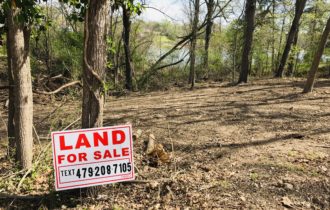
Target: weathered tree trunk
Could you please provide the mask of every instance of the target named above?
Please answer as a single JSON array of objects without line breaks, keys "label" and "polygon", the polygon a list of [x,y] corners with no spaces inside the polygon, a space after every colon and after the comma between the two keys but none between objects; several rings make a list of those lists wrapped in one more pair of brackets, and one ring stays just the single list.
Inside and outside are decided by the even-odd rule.
[{"label": "weathered tree trunk", "polygon": [[[116,53],[111,51],[108,51],[108,57],[111,62],[113,67],[111,68],[113,69],[114,83],[116,86],[118,83],[118,68],[116,67],[115,56]],[[109,21],[109,32],[108,36],[113,38],[116,31],[115,23],[116,25],[117,23],[118,22],[114,22],[114,8],[110,8]],[[115,41],[116,40],[112,40],[113,44]]]},{"label": "weathered tree trunk", "polygon": [[296,0],[295,9],[295,15],[287,38],[286,45],[283,52],[279,66],[276,74],[275,77],[281,77],[283,76],[284,68],[286,64],[291,48],[292,44],[294,40],[295,35],[297,32],[299,26],[299,22],[304,10],[305,6],[307,0]]},{"label": "weathered tree trunk", "polygon": [[275,68],[277,69],[274,69],[274,74],[276,74],[276,70],[278,69],[280,58],[281,53],[281,49],[283,38],[284,29],[286,18],[286,17],[285,15],[282,21],[282,23],[280,37],[278,48],[278,51],[275,64],[276,65]]},{"label": "weathered tree trunk", "polygon": [[263,76],[266,68],[267,71],[268,70],[269,60],[269,54],[268,54],[270,46],[270,43],[268,43],[266,53],[266,62],[265,67],[261,69],[261,76]]},{"label": "weathered tree trunk", "polygon": [[249,68],[249,64],[251,48],[252,46],[253,36],[255,21],[256,0],[246,0],[245,13],[245,19],[244,36],[244,38],[245,36],[242,56],[241,67],[240,77],[239,78],[238,83],[247,83],[248,79],[248,75],[250,71]]},{"label": "weathered tree trunk", "polygon": [[[287,76],[293,76],[294,65],[295,63],[295,59],[297,52],[293,51],[295,52],[292,52],[289,59],[288,68]],[[297,45],[298,41],[299,34],[299,30],[297,30],[297,31],[294,38],[293,45],[292,45],[294,50],[295,49]]]},{"label": "weathered tree trunk", "polygon": [[[133,89],[133,70],[131,54],[130,47],[130,41],[131,21],[131,12],[129,8],[126,7],[128,6],[124,4],[123,7],[123,39],[124,43],[125,59],[125,65],[126,85],[126,89],[132,91]],[[130,0],[131,3],[133,3],[133,0]]]},{"label": "weathered tree trunk", "polygon": [[[82,128],[103,127],[103,122],[104,100],[105,95],[104,84],[107,60],[106,42],[107,32],[107,16],[109,11],[110,1],[106,0],[90,0],[88,9],[86,13],[85,22],[84,52],[83,91],[82,120]],[[98,187],[88,188],[87,193],[92,196],[96,195],[99,189]]]},{"label": "weathered tree trunk", "polygon": [[[6,36],[6,41],[7,41],[6,45],[7,51],[7,61],[8,65],[7,70],[8,77],[9,93],[8,115],[7,129],[8,133],[8,143],[9,141],[8,148],[8,154],[9,158],[14,156],[14,151],[16,146],[15,139],[15,128],[14,124],[15,104],[14,81],[13,75],[11,50],[10,47],[11,46],[10,39],[10,33],[8,29]],[[7,24],[8,26],[8,21]]]},{"label": "weathered tree trunk", "polygon": [[272,49],[271,66],[271,71],[274,72],[275,72],[275,10],[276,4],[275,0],[272,0],[272,34],[273,32],[272,37]]},{"label": "weathered tree trunk", "polygon": [[207,10],[207,17],[206,21],[207,23],[205,33],[205,40],[204,47],[205,53],[204,51],[203,65],[207,72],[207,78],[208,76],[208,71],[209,53],[209,49],[212,32],[213,22],[213,16],[215,4],[215,1],[213,0],[206,0]]},{"label": "weathered tree trunk", "polygon": [[198,28],[199,16],[200,0],[194,0],[194,16],[192,26],[192,35],[191,39],[190,56],[190,69],[189,82],[191,85],[191,89],[193,89],[195,85],[195,74],[196,76],[195,69],[196,50],[197,38],[197,32]]},{"label": "weathered tree trunk", "polygon": [[29,51],[29,47],[30,31],[17,21],[17,17],[19,10],[12,5],[8,17],[8,26],[10,41],[9,39],[10,44],[11,66],[13,73],[15,84],[14,88],[15,100],[15,115],[14,119],[15,123],[15,139],[17,148],[16,151],[16,157],[22,169],[28,169],[32,167],[33,149],[33,135],[32,131],[33,119],[33,102],[31,74]]},{"label": "weathered tree trunk", "polygon": [[326,45],[327,41],[330,31],[330,16],[329,18],[323,33],[317,50],[314,56],[313,62],[309,72],[306,84],[304,88],[303,93],[307,93],[312,91],[314,85],[316,73],[322,56],[324,49]]}]

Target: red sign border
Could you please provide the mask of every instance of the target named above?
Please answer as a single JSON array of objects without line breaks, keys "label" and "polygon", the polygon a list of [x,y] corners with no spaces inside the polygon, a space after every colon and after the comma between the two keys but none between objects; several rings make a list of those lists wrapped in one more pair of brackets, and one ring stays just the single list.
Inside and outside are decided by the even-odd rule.
[{"label": "red sign border", "polygon": [[[85,184],[67,186],[63,187],[59,187],[59,179],[58,175],[59,175],[57,164],[55,147],[54,136],[54,135],[72,133],[95,131],[110,130],[118,129],[123,128],[128,128],[129,130],[130,141],[131,153],[130,159],[132,164],[132,170],[131,175],[133,175],[129,178],[119,179],[115,180],[111,180],[111,183],[114,183],[122,181],[127,181],[134,180],[135,176],[134,169],[133,152],[132,125],[120,125],[118,126],[105,127],[97,128],[79,129],[75,130],[65,131],[56,131],[51,133],[52,139],[53,158],[54,174],[54,175],[56,179],[56,183],[55,187],[56,191],[63,190],[67,188],[73,189],[75,189],[70,187],[77,187],[82,186],[87,187],[91,186],[100,185],[103,183],[109,183],[109,179],[108,181],[96,182]],[[102,177],[98,178],[102,180]],[[120,176],[126,176],[124,175],[126,174],[122,175]],[[67,165],[70,166],[72,165]]]}]

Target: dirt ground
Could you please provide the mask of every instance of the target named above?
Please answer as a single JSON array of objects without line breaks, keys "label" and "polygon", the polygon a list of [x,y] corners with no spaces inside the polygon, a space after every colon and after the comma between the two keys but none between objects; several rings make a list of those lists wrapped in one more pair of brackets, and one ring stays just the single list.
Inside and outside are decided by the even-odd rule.
[{"label": "dirt ground", "polygon": [[[51,165],[38,169],[43,172],[38,174],[38,179],[30,179],[22,185],[21,194],[31,197],[1,197],[5,193],[13,194],[22,176],[14,178],[8,175],[13,166],[5,157],[5,127],[1,121],[0,179],[8,184],[0,185],[0,208],[41,208],[120,209],[283,209],[287,208],[300,209],[330,209],[330,80],[319,80],[314,93],[305,95],[300,94],[303,81],[299,79],[277,79],[256,81],[240,86],[233,86],[223,83],[198,84],[194,92],[184,88],[174,88],[165,92],[133,93],[126,96],[107,98],[104,120],[106,126],[127,123],[132,123],[134,131],[141,130],[143,135],[134,142],[134,152],[137,180],[144,180],[143,182],[115,184],[103,186],[96,199],[83,198],[69,192],[55,193],[53,187]],[[35,99],[35,124],[42,145],[47,145],[49,130],[61,129],[80,118],[80,102],[74,101],[69,97],[49,103],[48,97]],[[145,143],[148,139],[149,134],[153,134],[157,142],[163,144],[166,150],[171,156],[171,163],[154,164],[145,153]],[[6,93],[2,91],[0,97],[2,118],[6,119],[6,110],[2,107]],[[79,128],[79,121],[71,127]],[[46,162],[52,163],[49,154]],[[10,188],[9,181],[13,183]]]}]

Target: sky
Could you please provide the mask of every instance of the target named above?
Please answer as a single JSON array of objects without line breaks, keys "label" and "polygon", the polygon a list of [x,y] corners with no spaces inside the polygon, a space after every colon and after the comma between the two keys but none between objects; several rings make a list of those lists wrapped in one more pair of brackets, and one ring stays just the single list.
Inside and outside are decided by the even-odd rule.
[{"label": "sky", "polygon": [[[145,0],[147,5],[145,9],[140,17],[141,18],[147,21],[155,21],[159,22],[165,20],[174,21],[170,19],[172,18],[177,22],[183,22],[187,17],[185,13],[184,12],[184,8],[188,0]],[[228,19],[233,19],[234,17],[233,16],[237,17],[241,12],[244,4],[244,0],[233,0],[231,4],[234,8],[233,10],[238,14],[231,14]],[[205,9],[204,6],[206,5],[202,4],[202,13]],[[154,9],[153,8],[158,8],[156,9],[163,11],[161,12],[160,12]],[[162,12],[166,13],[168,16],[162,14]],[[222,2],[222,4],[227,1],[220,1]],[[148,7],[152,7],[152,8],[148,8]],[[171,18],[167,17],[170,16]]]},{"label": "sky", "polygon": [[[183,3],[179,0],[147,0],[148,6],[151,7],[156,8],[161,11],[165,13],[172,18],[178,21],[182,20],[184,18],[183,7]],[[150,8],[146,8],[140,17],[147,21],[156,21],[169,20],[170,18],[158,11],[154,9]]]}]

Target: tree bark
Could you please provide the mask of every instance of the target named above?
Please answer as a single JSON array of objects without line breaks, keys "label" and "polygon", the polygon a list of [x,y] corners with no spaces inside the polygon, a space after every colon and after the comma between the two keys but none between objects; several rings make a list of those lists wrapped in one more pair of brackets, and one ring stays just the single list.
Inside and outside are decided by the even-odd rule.
[{"label": "tree bark", "polygon": [[272,34],[273,32],[272,37],[272,49],[271,66],[271,71],[274,72],[275,72],[275,10],[276,4],[275,0],[272,0]]},{"label": "tree bark", "polygon": [[248,79],[248,75],[250,71],[250,65],[249,67],[250,59],[250,54],[252,46],[254,27],[255,29],[255,16],[256,4],[256,0],[246,0],[245,13],[245,18],[244,37],[245,37],[242,56],[241,67],[240,77],[239,78],[238,83],[247,83]]},{"label": "tree bark", "polygon": [[282,21],[282,23],[280,37],[278,48],[278,51],[275,64],[276,65],[275,67],[276,69],[274,69],[274,73],[275,75],[278,68],[279,64],[279,62],[281,54],[281,49],[283,38],[284,29],[286,18],[286,16],[285,16]]},{"label": "tree bark", "polygon": [[[15,128],[14,124],[15,104],[14,81],[13,75],[11,50],[10,47],[11,46],[10,39],[10,33],[8,29],[6,36],[7,59],[8,66],[7,69],[8,78],[9,92],[8,116],[7,128],[8,134],[8,148],[9,146],[8,153],[8,157],[13,157],[14,155],[14,151],[16,146],[15,139]],[[8,21],[7,24],[8,26]]]},{"label": "tree bark", "polygon": [[318,48],[314,56],[313,62],[309,72],[306,84],[304,88],[303,93],[307,93],[312,91],[314,85],[316,73],[322,56],[324,49],[326,45],[327,41],[330,31],[330,16],[322,35]]},{"label": "tree bark", "polygon": [[[107,17],[110,4],[108,0],[90,0],[88,4],[89,6],[85,18],[84,43],[84,47],[83,86],[82,122],[82,128],[103,127],[103,122],[104,100],[105,95],[104,84],[107,60],[106,42],[107,34]],[[87,193],[92,196],[95,196],[99,190],[98,186],[97,187],[88,188]]]},{"label": "tree bark", "polygon": [[[127,5],[123,4],[122,9],[123,7],[123,39],[124,43],[125,59],[125,67],[126,85],[126,89],[132,91],[133,89],[133,71],[131,54],[130,49],[130,41],[131,21],[131,12],[129,8],[127,8]],[[131,3],[133,3],[133,0],[130,0]]]},{"label": "tree bark", "polygon": [[12,5],[8,17],[8,26],[10,41],[9,39],[10,44],[11,66],[13,73],[15,84],[14,88],[15,100],[15,115],[14,119],[15,123],[15,139],[17,148],[16,151],[16,157],[19,164],[22,169],[29,169],[32,167],[33,149],[33,134],[32,130],[33,122],[33,102],[31,73],[29,53],[29,47],[30,31],[17,21],[17,17],[19,10]]},{"label": "tree bark", "polygon": [[109,0],[100,0],[96,1],[92,0],[89,3],[89,7],[86,14],[85,25],[84,56],[84,69],[83,73],[84,79],[83,83],[84,91],[84,99],[82,117],[83,120],[82,125],[83,128],[99,127],[103,125],[103,116],[104,94],[104,89],[103,85],[105,77],[106,64],[107,60],[106,46],[107,26],[107,17],[109,6]]},{"label": "tree bark", "polygon": [[215,1],[213,0],[206,0],[207,10],[206,30],[205,31],[205,41],[204,50],[205,50],[204,54],[203,65],[207,72],[207,78],[208,76],[208,69],[209,53],[209,49],[211,37],[213,24],[213,16],[215,4]]},{"label": "tree bark", "polygon": [[[296,51],[292,52],[289,59],[288,68],[287,76],[293,76],[294,69],[295,59],[297,53],[294,52]],[[299,30],[297,30],[297,31],[294,38],[293,45],[292,44],[293,48],[294,49],[295,49],[297,45],[298,41],[299,34]]]},{"label": "tree bark", "polygon": [[296,0],[295,7],[295,15],[291,25],[291,27],[287,38],[286,45],[283,52],[279,66],[276,74],[275,77],[283,77],[284,68],[286,64],[291,48],[292,44],[294,40],[295,35],[297,32],[299,26],[299,22],[304,10],[306,3],[307,0]]},{"label": "tree bark", "polygon": [[196,50],[197,38],[197,32],[198,28],[199,16],[200,0],[194,0],[194,16],[192,26],[192,35],[191,39],[190,56],[190,69],[189,82],[191,85],[191,89],[193,89],[195,85],[195,74],[196,76],[195,69]]}]

